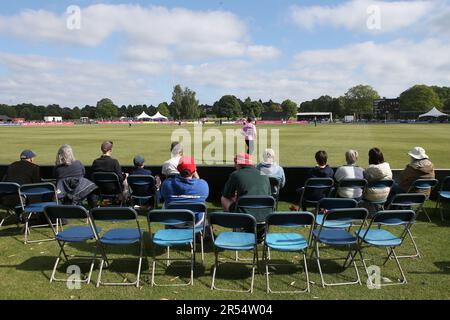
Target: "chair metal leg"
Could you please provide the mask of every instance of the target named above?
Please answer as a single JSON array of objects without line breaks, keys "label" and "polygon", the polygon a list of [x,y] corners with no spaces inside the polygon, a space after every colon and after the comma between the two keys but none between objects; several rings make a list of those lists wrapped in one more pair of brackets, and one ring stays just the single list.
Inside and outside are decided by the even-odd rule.
[{"label": "chair metal leg", "polygon": [[[407,232],[412,243],[415,251],[415,253],[410,255],[404,255],[398,256],[396,257],[400,259],[403,258],[421,258],[421,255],[418,248],[411,231],[410,232],[410,227],[407,231]],[[392,260],[392,257],[391,258]]]}]

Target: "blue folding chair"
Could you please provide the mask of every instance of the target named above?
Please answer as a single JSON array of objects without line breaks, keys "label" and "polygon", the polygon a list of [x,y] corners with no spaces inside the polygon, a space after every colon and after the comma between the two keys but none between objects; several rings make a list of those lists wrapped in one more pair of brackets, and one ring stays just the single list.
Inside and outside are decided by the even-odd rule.
[{"label": "blue folding chair", "polygon": [[351,223],[343,223],[339,221],[335,220],[331,221],[327,221],[324,224],[324,212],[331,210],[340,209],[358,208],[358,203],[355,199],[347,198],[323,198],[318,202],[316,212],[317,212],[316,219],[316,225],[322,225],[326,228],[347,228],[351,226]]},{"label": "blue folding chair", "polygon": [[[50,282],[56,281],[67,282],[69,279],[59,279],[55,277],[55,274],[58,266],[61,259],[64,259],[68,263],[74,258],[84,258],[92,260],[88,276],[86,280],[75,279],[71,279],[72,282],[88,283],[89,285],[96,258],[96,252],[91,256],[70,255],[66,253],[64,247],[66,243],[80,243],[95,239],[94,233],[90,225],[76,225],[65,229],[64,231],[59,232],[52,226],[52,229],[55,236],[55,239],[60,248],[50,279]],[[71,205],[51,205],[44,208],[44,213],[50,225],[52,224],[51,221],[58,219],[66,219],[71,221],[85,219],[83,220],[89,219],[89,212],[84,207]],[[97,232],[102,231],[98,227]]]},{"label": "blue folding chair", "polygon": [[[353,208],[351,209],[338,209],[327,211],[324,216],[323,224],[313,231],[313,238],[315,245],[315,249],[314,253],[317,263],[321,279],[322,287],[331,286],[357,284],[361,285],[361,281],[358,269],[355,261],[355,257],[359,250],[357,238],[349,231],[344,229],[330,229],[323,226],[327,221],[336,221],[343,223],[360,223],[358,230],[361,230],[363,224],[364,224],[368,214],[367,208]],[[325,282],[320,260],[319,243],[332,247],[342,248],[343,247],[348,249],[348,253],[344,261],[343,268],[344,270],[353,263],[356,273],[357,278],[355,281],[335,283],[329,283]]]},{"label": "blue folding chair", "polygon": [[154,209],[157,207],[156,194],[157,188],[156,190],[155,177],[148,175],[129,175],[127,178],[129,189],[129,193],[132,205],[144,206],[145,205],[150,205],[150,209]]},{"label": "blue folding chair", "polygon": [[[417,179],[413,184],[408,191],[408,193],[424,193],[426,197],[425,202],[428,201],[431,194],[434,188],[438,183],[438,180],[434,179]],[[425,213],[430,223],[431,219],[424,205],[423,207],[422,205],[421,210]],[[417,214],[419,213],[418,211]]]},{"label": "blue folding chair", "polygon": [[[391,189],[394,183],[394,181],[390,179],[386,179],[388,180],[381,180],[374,182],[368,183],[366,190],[370,188],[377,189],[384,189],[389,188],[389,190]],[[387,197],[376,201],[366,199],[363,193],[363,197],[362,201],[367,203],[371,205],[375,208],[375,211],[378,211],[383,208],[387,200]],[[388,195],[389,193],[390,192],[385,193]]]},{"label": "blue folding chair", "polygon": [[[216,290],[236,292],[253,292],[254,278],[258,260],[257,243],[256,218],[248,214],[238,213],[223,213],[215,212],[210,214],[209,215],[209,222],[213,242],[215,257],[212,279],[211,290]],[[219,251],[225,251],[223,250],[238,251],[253,251],[251,284],[249,290],[241,290],[218,288],[215,284],[216,272],[219,266]],[[221,232],[216,238],[214,235],[214,227],[215,225],[230,229],[239,230],[246,230],[249,232],[241,231],[238,232],[228,231]],[[244,265],[248,263],[240,263]]]},{"label": "blue folding chair", "polygon": [[[58,200],[55,186],[50,183],[38,183],[34,184],[26,184],[19,187],[19,197],[25,220],[24,235],[24,244],[55,240],[52,238],[48,238],[37,240],[28,240],[32,228],[46,227],[50,226],[47,224],[30,226],[29,220],[34,215],[43,215],[45,207],[58,204]],[[58,233],[60,226],[62,230],[62,224],[60,218],[51,224],[56,227]]]},{"label": "blue folding chair", "polygon": [[[125,207],[101,207],[99,208],[95,208],[90,211],[90,217],[89,221],[97,243],[96,250],[101,250],[101,262],[96,286],[105,285],[127,286],[134,285],[139,288],[141,268],[144,251],[143,233],[140,227],[137,214],[134,209]],[[110,266],[106,253],[106,246],[116,246],[136,244],[139,244],[139,252],[137,276],[136,282],[128,283],[125,282],[115,283],[102,282],[101,279],[103,268],[106,261],[106,267]],[[125,223],[133,221],[136,223],[136,228],[113,228],[108,230],[100,235],[96,226],[96,221],[106,221],[118,223]]]},{"label": "blue folding chair", "polygon": [[[373,216],[367,229],[359,230],[355,233],[359,240],[360,244],[360,248],[359,253],[368,277],[370,287],[376,287],[401,284],[406,284],[407,282],[406,278],[401,266],[397,254],[396,256],[395,248],[401,246],[415,218],[415,213],[411,210],[393,210],[389,211],[380,211]],[[381,283],[381,277],[378,283],[373,284],[371,275],[369,271],[362,253],[362,244],[365,244],[369,246],[385,248],[388,250],[388,254],[383,264],[383,267],[392,256],[395,260],[402,277],[400,282],[384,283]],[[389,227],[400,226],[404,228],[394,234],[390,231],[384,228],[380,228],[380,226],[385,226]],[[376,224],[378,227],[374,228]]]},{"label": "blue folding chair", "polygon": [[[188,202],[182,203],[184,202],[176,203],[173,202],[167,205],[166,209],[183,209],[192,211],[195,215],[195,233],[200,235],[201,254],[202,264],[204,261],[204,239],[206,231],[207,211],[207,207],[205,203],[198,203]],[[166,250],[170,250],[169,248]]]},{"label": "blue folding chair", "polygon": [[441,218],[441,220],[444,221],[443,206],[444,203],[449,203],[450,201],[450,176],[446,176],[442,182],[440,190],[438,191],[438,195],[436,205],[436,209],[438,209],[439,207]]},{"label": "blue folding chair", "polygon": [[360,202],[364,193],[365,189],[367,186],[367,181],[364,179],[351,178],[347,178],[340,180],[337,184],[336,197],[341,198],[339,195],[339,190],[342,188],[354,190],[360,190],[360,192],[361,196],[353,198],[350,199],[356,199],[359,203]]},{"label": "blue folding chair", "polygon": [[10,182],[0,182],[0,210],[4,210],[5,214],[0,222],[0,228],[9,216],[15,216],[15,209],[20,208],[21,206],[19,197],[19,190],[20,186],[16,183]]},{"label": "blue folding chair", "polygon": [[[193,285],[194,277],[195,255],[195,215],[192,211],[183,209],[164,209],[160,210],[153,210],[148,213],[148,223],[151,240],[153,262],[151,284],[153,286],[186,286]],[[185,284],[156,284],[155,279],[156,261],[166,261],[168,266],[170,265],[170,261],[186,261],[190,262],[191,269],[190,272],[190,281]],[[154,246],[158,246],[166,248],[176,247],[189,246],[191,255],[189,259],[183,258],[170,258],[168,249],[168,258],[157,258],[155,252]],[[152,234],[152,224],[156,223],[171,227],[182,224],[185,225],[185,228],[175,228],[161,229]]]},{"label": "blue folding chair", "polygon": [[299,209],[300,211],[303,207],[304,210],[311,207],[316,208],[318,201],[325,197],[329,197],[333,187],[334,183],[333,179],[329,178],[311,178],[306,181],[304,186],[302,189],[300,198]]},{"label": "blue folding chair", "polygon": [[[421,193],[402,193],[400,194],[396,194],[389,205],[387,209],[390,210],[413,210],[417,216],[417,214],[422,208],[426,199],[425,194]],[[411,228],[407,228],[407,232],[411,240],[414,247],[415,253],[410,255],[405,255],[397,256],[397,258],[420,258],[421,256],[417,245],[411,231]],[[416,221],[414,218],[413,225]]]},{"label": "blue folding chair", "polygon": [[104,200],[117,201],[121,207],[124,203],[123,194],[123,187],[116,173],[112,172],[93,172],[92,175],[92,179],[94,183],[98,186],[99,190],[99,200],[101,204]]},{"label": "blue folding chair", "polygon": [[[311,241],[312,231],[314,228],[314,214],[307,212],[276,212],[266,217],[266,233],[264,245],[263,258],[266,268],[266,289],[267,293],[297,293],[310,292],[309,278],[306,255]],[[298,252],[303,254],[304,267],[306,278],[306,288],[303,290],[275,291],[270,288],[269,277],[269,270],[270,266],[281,265],[288,265],[290,264],[279,264],[270,263],[271,259],[269,253],[269,249],[274,251],[289,252]],[[306,239],[300,232],[271,232],[270,227],[272,226],[285,229],[299,229],[307,226],[310,227],[308,236]]]}]

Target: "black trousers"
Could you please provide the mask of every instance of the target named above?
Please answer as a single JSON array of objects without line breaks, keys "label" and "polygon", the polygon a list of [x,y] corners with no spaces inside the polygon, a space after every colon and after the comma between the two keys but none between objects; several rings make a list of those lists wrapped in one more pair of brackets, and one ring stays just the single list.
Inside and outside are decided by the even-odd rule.
[{"label": "black trousers", "polygon": [[247,148],[247,153],[249,154],[253,154],[254,148],[254,141],[252,140],[246,140],[248,139],[245,140]]}]

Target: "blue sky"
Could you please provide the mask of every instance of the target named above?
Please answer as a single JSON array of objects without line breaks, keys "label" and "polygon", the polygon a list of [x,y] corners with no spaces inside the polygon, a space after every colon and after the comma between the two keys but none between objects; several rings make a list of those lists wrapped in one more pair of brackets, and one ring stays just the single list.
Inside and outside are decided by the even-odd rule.
[{"label": "blue sky", "polygon": [[[103,97],[111,97],[116,104],[157,104],[163,101],[170,101],[173,86],[178,83],[196,91],[201,103],[212,103],[225,94],[232,94],[244,98],[281,101],[288,98],[300,102],[326,94],[334,96],[342,95],[349,87],[362,83],[371,85],[383,96],[394,97],[415,83],[450,85],[450,0],[379,1],[365,0],[333,1],[240,1],[236,0],[208,1],[43,1],[19,0],[2,3],[0,10],[0,103],[32,102],[38,104],[56,103],[69,107],[93,104]],[[73,4],[80,8],[80,30],[68,30],[65,22],[72,17],[65,10]]]}]

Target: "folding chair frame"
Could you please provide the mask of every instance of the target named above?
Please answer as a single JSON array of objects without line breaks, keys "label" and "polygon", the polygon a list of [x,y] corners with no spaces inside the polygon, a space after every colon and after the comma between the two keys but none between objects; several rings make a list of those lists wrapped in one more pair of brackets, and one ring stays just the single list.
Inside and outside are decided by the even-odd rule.
[{"label": "folding chair frame", "polygon": [[441,200],[441,196],[440,193],[444,191],[450,191],[446,187],[446,185],[450,184],[450,176],[446,176],[448,177],[445,177],[441,185],[441,187],[439,191],[436,203],[436,205],[435,209],[437,209],[439,208],[441,219],[441,221],[444,221],[443,204]]},{"label": "folding chair frame", "polygon": [[[123,184],[121,183],[119,178],[115,172],[93,172],[92,175],[93,182],[99,186],[99,196],[98,201],[100,204],[97,203],[97,207],[101,207],[101,202],[106,199],[116,199],[119,203],[119,207],[123,207],[124,202],[128,201],[124,197],[123,193],[124,187],[123,189]],[[102,187],[98,185],[102,183],[117,183],[117,187],[120,192],[116,194],[110,194],[102,193]],[[102,174],[110,174],[112,178],[113,176],[117,179],[114,180],[108,181],[98,181],[95,176],[97,175],[101,175]]]},{"label": "folding chair frame", "polygon": [[[265,261],[266,281],[266,293],[278,293],[282,294],[287,293],[303,293],[310,292],[310,285],[307,261],[307,251],[312,238],[312,231],[314,230],[315,218],[313,214],[308,212],[300,212],[297,214],[310,215],[312,220],[311,224],[294,226],[288,226],[291,228],[295,227],[299,228],[301,227],[310,226],[310,230],[308,238],[308,247],[303,250],[297,251],[303,255],[303,266],[305,271],[306,279],[306,288],[303,290],[293,290],[279,291],[275,291],[270,288],[269,275],[270,274],[269,270],[270,266],[274,266],[293,265],[286,263],[280,263],[276,264],[274,263],[270,263],[271,258],[270,255],[270,249],[264,241],[263,258],[264,263]],[[269,234],[270,225],[266,223],[266,235]],[[276,212],[273,214],[282,214],[282,212]],[[295,251],[288,251],[291,252],[297,252]]]},{"label": "folding chair frame", "polygon": [[[425,202],[428,201],[431,194],[434,188],[438,183],[438,180],[434,179],[419,179],[415,181],[413,185],[409,188],[408,193],[410,193],[415,190],[423,190],[421,191],[429,190],[429,194],[426,194],[426,197]],[[424,205],[420,207],[420,211],[418,209],[417,214],[418,214],[421,211],[425,214],[429,222],[433,222],[432,221]],[[416,184],[421,182],[425,182],[428,181],[433,184],[428,187],[421,187],[416,185]]]},{"label": "folding chair frame", "polygon": [[[156,181],[154,176],[142,175],[129,175],[127,179],[128,182],[129,198],[131,200],[131,204],[134,204],[134,199],[141,200],[148,200],[148,201],[152,200],[153,209],[157,209],[156,190],[156,185],[154,185],[155,188],[155,192],[152,194],[148,196],[139,196],[133,195],[133,186],[132,188],[133,183],[130,183],[129,179],[137,178],[135,179],[142,178],[144,179],[150,177],[153,179],[153,183],[155,184],[155,180]],[[146,185],[148,184],[143,184]]]},{"label": "folding chair frame", "polygon": [[[301,211],[304,204],[306,209],[310,207],[316,208],[317,205],[320,200],[315,201],[304,199],[305,191],[307,187],[313,189],[325,189],[329,188],[328,192],[323,198],[329,197],[333,190],[334,183],[333,179],[329,178],[309,178],[305,183],[304,187],[302,188],[299,205],[299,210],[297,211]],[[307,184],[312,180],[313,181],[323,181],[324,183],[328,181],[330,185],[328,186],[322,185],[324,186],[312,186]],[[303,203],[305,200],[305,204]]]},{"label": "folding chair frame", "polygon": [[[193,212],[188,210],[182,209],[178,209],[173,211],[189,211],[192,215],[192,223],[193,241],[189,244],[190,248],[191,258],[189,259],[177,258],[170,258],[170,247],[166,247],[167,251],[167,258],[157,258],[155,252],[153,240],[153,234],[151,228],[151,224],[156,222],[151,222],[150,215],[151,217],[152,212],[170,212],[170,209],[164,209],[162,210],[152,210],[148,215],[148,223],[152,255],[152,265],[151,286],[170,287],[174,287],[193,286],[194,277],[195,257],[196,248],[195,233],[195,216]],[[168,268],[171,261],[186,261],[190,262],[190,279],[188,283],[184,284],[157,284],[155,281],[155,276],[156,262],[159,261],[166,261]],[[185,222],[190,222],[189,220]],[[163,222],[158,222],[163,224]]]}]

